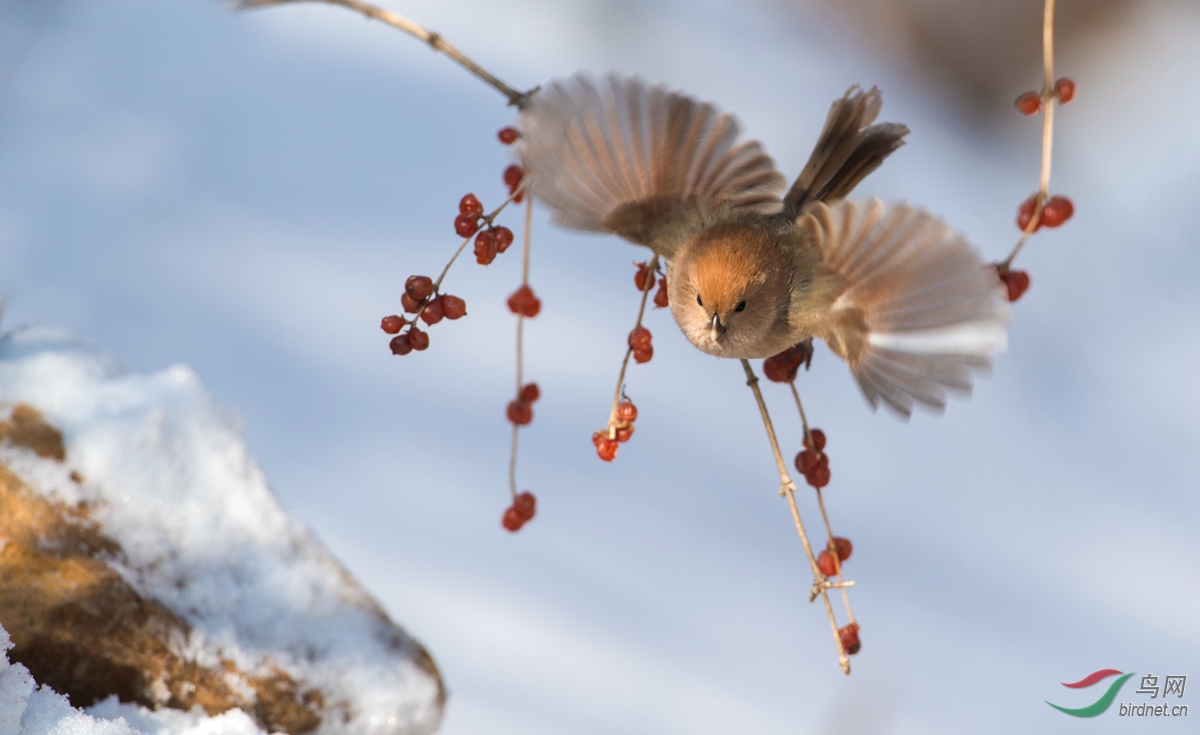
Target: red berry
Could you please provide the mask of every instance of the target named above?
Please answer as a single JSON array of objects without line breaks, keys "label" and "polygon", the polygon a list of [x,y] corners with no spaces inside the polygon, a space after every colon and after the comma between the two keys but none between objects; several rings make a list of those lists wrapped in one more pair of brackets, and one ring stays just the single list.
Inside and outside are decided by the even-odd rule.
[{"label": "red berry", "polygon": [[598,455],[603,461],[610,462],[616,457],[619,445],[617,439],[610,439],[605,432],[595,432],[592,440]]},{"label": "red berry", "polygon": [[501,253],[505,252],[514,240],[513,232],[506,227],[501,226],[494,229],[494,234],[498,251]]},{"label": "red berry", "polygon": [[853,546],[849,539],[842,537],[834,537],[833,542],[840,562],[845,562],[851,555],[853,550]]},{"label": "red berry", "polygon": [[527,301],[534,296],[531,289],[528,285],[522,285],[508,298],[507,303],[508,307],[513,314],[521,314],[525,310]]},{"label": "red berry", "polygon": [[652,335],[650,331],[643,326],[638,326],[629,334],[628,343],[635,351],[639,351],[652,350]]},{"label": "red berry", "polygon": [[520,393],[520,399],[530,404],[536,402],[540,397],[540,389],[536,383],[528,383],[521,388]]},{"label": "red berry", "polygon": [[510,126],[506,126],[498,131],[498,139],[505,145],[511,145],[519,136],[519,132],[514,128]]},{"label": "red berry", "polygon": [[530,492],[526,491],[517,495],[513,502],[513,506],[521,517],[523,521],[527,521],[533,518],[536,512],[536,497]]},{"label": "red berry", "polygon": [[443,314],[447,319],[454,320],[458,319],[466,315],[466,305],[464,300],[456,296],[447,294],[440,297],[441,306]]},{"label": "red berry", "polygon": [[415,275],[409,277],[405,284],[405,293],[415,302],[420,302],[430,295],[434,289],[434,284],[431,278],[425,276]]},{"label": "red berry", "polygon": [[[1017,220],[1017,225],[1020,230],[1025,231],[1033,217],[1036,209],[1036,195],[1032,195],[1019,206]],[[1033,230],[1035,233],[1044,223],[1044,215]]]},{"label": "red berry", "polygon": [[841,644],[846,653],[853,655],[860,651],[861,645],[858,633],[858,624],[852,623],[839,629],[838,633]]},{"label": "red berry", "polygon": [[476,236],[474,250],[478,264],[485,265],[490,264],[495,258],[498,251],[498,247],[494,233],[488,230],[482,230]]},{"label": "red berry", "polygon": [[1020,298],[1030,285],[1030,277],[1026,271],[1010,271],[1000,276],[1006,288],[1009,301],[1014,302]]},{"label": "red berry", "polygon": [[465,216],[479,218],[483,213],[483,206],[477,197],[473,193],[469,193],[460,200],[459,207],[460,214]]},{"label": "red berry", "polygon": [[657,308],[665,308],[669,305],[669,301],[667,287],[667,281],[665,276],[662,276],[660,283],[659,288],[654,297],[654,303]]},{"label": "red berry", "polygon": [[420,318],[428,325],[432,325],[441,321],[444,315],[443,311],[442,298],[438,296],[429,301],[421,313]]},{"label": "red berry", "polygon": [[404,311],[408,313],[415,313],[419,311],[423,301],[415,300],[410,297],[406,292],[401,295],[401,300]]},{"label": "red berry", "polygon": [[535,296],[531,296],[526,302],[525,307],[523,310],[523,315],[528,318],[536,317],[540,312],[541,304],[540,300]]},{"label": "red berry", "polygon": [[815,443],[815,449],[819,451],[824,449],[826,442],[826,438],[824,432],[819,429],[813,428],[808,433],[809,435],[805,437],[803,442],[805,447],[809,449],[813,448],[810,444],[809,439],[811,435],[812,443]]},{"label": "red berry", "polygon": [[816,466],[812,467],[805,476],[807,483],[815,488],[819,489],[825,486],[829,483],[831,475],[827,460],[827,455],[822,454]]},{"label": "red berry", "polygon": [[402,356],[408,354],[413,350],[413,346],[409,340],[408,333],[396,336],[389,342],[389,346],[393,354]]},{"label": "red berry", "polygon": [[626,399],[619,402],[616,411],[616,417],[619,422],[624,423],[631,423],[637,420],[638,415],[638,411],[635,405],[632,401]]},{"label": "red berry", "polygon": [[403,326],[406,322],[403,318],[397,315],[385,316],[381,321],[381,327],[385,333],[394,335],[399,333]]},{"label": "red berry", "polygon": [[1046,226],[1052,228],[1057,227],[1069,219],[1070,219],[1074,212],[1074,206],[1072,201],[1065,196],[1055,195],[1049,199],[1044,206],[1042,214],[1042,223]]},{"label": "red berry", "polygon": [[639,292],[643,292],[653,287],[656,282],[656,276],[645,261],[640,263],[635,262],[634,264],[637,268],[634,278],[635,284]]},{"label": "red berry", "polygon": [[653,356],[653,347],[648,347],[643,349],[635,349],[633,353],[634,361],[639,364],[643,364],[650,361]]},{"label": "red berry", "polygon": [[822,550],[817,557],[817,566],[821,574],[827,577],[831,577],[837,575],[837,566],[833,555],[827,550]]},{"label": "red berry", "polygon": [[466,238],[474,234],[479,228],[478,217],[471,215],[460,214],[455,218],[454,225],[456,233],[460,236]]},{"label": "red berry", "polygon": [[502,519],[502,526],[507,530],[516,533],[523,525],[525,520],[521,515],[518,509],[514,506],[510,506],[505,512]]},{"label": "red berry", "polygon": [[1042,101],[1040,94],[1034,91],[1027,91],[1016,98],[1015,105],[1017,110],[1022,114],[1027,116],[1031,116],[1037,113],[1041,109]]},{"label": "red berry", "polygon": [[425,350],[429,345],[429,339],[428,334],[413,326],[408,332],[408,339],[414,350],[421,351]]},{"label": "red berry", "polygon": [[1055,81],[1054,86],[1056,95],[1063,105],[1072,101],[1076,92],[1076,83],[1070,78],[1063,77]]},{"label": "red berry", "polygon": [[522,168],[516,164],[512,164],[505,169],[503,173],[503,181],[509,188],[512,193],[520,184],[524,176],[524,172]]},{"label": "red berry", "polygon": [[816,465],[819,456],[811,451],[806,449],[798,453],[795,458],[794,462],[797,469],[801,474],[806,474]]},{"label": "red berry", "polygon": [[529,403],[520,399],[509,402],[506,410],[506,414],[509,421],[518,426],[527,425],[533,420],[532,409]]},{"label": "red berry", "polygon": [[763,367],[764,374],[770,381],[785,383],[794,381],[801,365],[807,365],[812,355],[810,342],[805,341],[764,360]]},{"label": "red berry", "polygon": [[635,429],[636,428],[631,425],[616,428],[615,434],[617,441],[621,443],[627,442],[631,437]]}]

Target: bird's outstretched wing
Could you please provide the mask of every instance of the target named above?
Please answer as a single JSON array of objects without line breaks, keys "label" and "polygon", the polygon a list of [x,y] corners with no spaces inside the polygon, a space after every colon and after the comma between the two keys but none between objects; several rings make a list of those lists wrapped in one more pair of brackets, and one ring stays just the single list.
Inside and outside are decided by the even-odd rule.
[{"label": "bird's outstretched wing", "polygon": [[781,194],[787,182],[757,141],[737,142],[738,126],[733,118],[711,106],[660,86],[648,87],[638,79],[607,75],[599,80],[580,72],[568,78],[554,81],[539,91],[520,115],[521,136],[517,149],[535,197],[551,207],[557,222],[579,230],[614,233],[670,258],[694,213],[725,208],[755,208],[764,211],[779,211]]},{"label": "bird's outstretched wing", "polygon": [[972,372],[990,367],[990,354],[1005,347],[1008,310],[998,275],[961,236],[954,234],[944,222],[907,204],[887,205],[876,199],[865,202],[814,203],[797,222],[809,229],[827,267],[844,279],[844,289],[833,303],[830,330],[823,336],[834,351],[847,360],[867,400],[875,407],[882,401],[903,416],[910,415],[915,402],[936,410],[944,408],[947,391],[970,392]]}]

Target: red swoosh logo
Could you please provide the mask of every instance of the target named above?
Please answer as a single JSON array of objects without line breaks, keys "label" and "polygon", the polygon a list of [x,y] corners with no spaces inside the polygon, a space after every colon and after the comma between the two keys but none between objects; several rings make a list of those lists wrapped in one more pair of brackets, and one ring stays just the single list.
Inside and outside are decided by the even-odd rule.
[{"label": "red swoosh logo", "polygon": [[1083,688],[1088,687],[1105,678],[1114,675],[1119,675],[1124,672],[1114,669],[1103,669],[1093,673],[1081,680],[1073,683],[1063,683],[1063,686],[1070,688]]}]

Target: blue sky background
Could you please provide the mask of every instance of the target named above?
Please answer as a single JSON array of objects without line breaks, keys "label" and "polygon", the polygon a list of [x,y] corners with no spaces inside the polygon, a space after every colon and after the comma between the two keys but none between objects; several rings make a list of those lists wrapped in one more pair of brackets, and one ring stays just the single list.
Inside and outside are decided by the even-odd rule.
[{"label": "blue sky background", "polygon": [[[1120,29],[1059,58],[1060,71],[1079,80],[1079,97],[1059,115],[1053,190],[1073,196],[1078,214],[1066,227],[1036,237],[1021,261],[1034,283],[1015,310],[1009,348],[971,400],[907,423],[868,412],[846,369],[823,348],[799,383],[812,422],[828,432],[833,480],[827,494],[835,529],[856,543],[849,569],[864,643],[852,677],[841,676],[823,610],[806,602],[810,579],[740,366],[696,353],[664,312],[650,314],[655,360],[631,369],[628,386],[641,411],[635,437],[612,466],[596,460],[589,437],[602,424],[636,305],[629,244],[557,230],[536,211],[532,279],[545,307],[527,329],[527,374],[543,387],[533,426],[522,432],[521,483],[539,495],[539,517],[514,538],[500,530],[509,440],[502,410],[512,391],[514,321],[502,302],[520,280],[515,249],[487,269],[465,260],[445,284],[468,301],[469,318],[432,327],[430,351],[400,360],[389,355],[378,318],[396,311],[406,275],[437,272],[457,243],[451,225],[459,196],[473,190],[489,206],[503,200],[500,173],[510,158],[493,133],[513,118],[500,96],[413,40],[337,8],[305,6],[238,14],[207,0],[0,4],[0,240],[0,288],[11,297],[5,322],[62,325],[98,341],[136,372],[185,362],[243,419],[247,440],[284,504],[302,517],[439,662],[450,691],[444,733],[1028,733],[1186,732],[1196,719],[1129,723],[1112,711],[1093,720],[1067,718],[1042,701],[1082,707],[1100,693],[1060,687],[1099,668],[1200,677],[1200,388],[1200,208],[1200,96],[1200,9],[1181,1],[1141,4]],[[1037,183],[1040,125],[1011,112],[992,120],[963,112],[915,69],[858,48],[815,10],[786,11],[774,2],[537,0],[508,3],[418,1],[389,4],[437,30],[511,84],[524,89],[580,68],[637,72],[732,109],[790,175],[802,165],[831,101],[855,82],[884,89],[884,118],[909,124],[910,140],[858,193],[917,202],[946,218],[994,259],[1015,242],[1014,209]],[[789,453],[799,448],[799,424],[781,387],[765,387]],[[816,526],[815,503],[801,491],[802,512]],[[1132,679],[1117,701],[1142,701]],[[1037,84],[1040,59],[1028,59],[1028,85]]]}]

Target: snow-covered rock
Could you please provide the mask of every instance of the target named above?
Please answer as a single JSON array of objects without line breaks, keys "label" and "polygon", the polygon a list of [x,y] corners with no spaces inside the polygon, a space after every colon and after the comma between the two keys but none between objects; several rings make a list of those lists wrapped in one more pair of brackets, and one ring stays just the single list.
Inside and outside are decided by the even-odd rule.
[{"label": "snow-covered rock", "polygon": [[272,731],[335,733],[430,733],[439,725],[445,692],[436,667],[426,650],[396,625],[305,527],[282,510],[241,439],[235,418],[212,401],[191,371],[179,365],[151,375],[128,375],[111,357],[69,334],[29,327],[0,336],[0,503],[9,509],[0,514],[0,647],[13,647],[0,662],[0,733],[253,733]]}]

